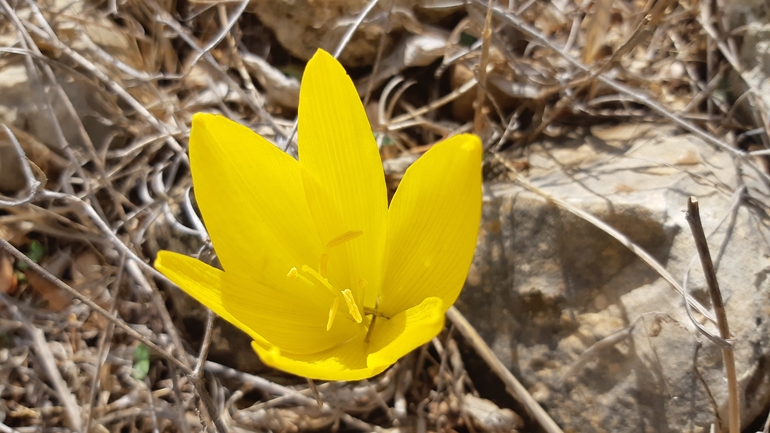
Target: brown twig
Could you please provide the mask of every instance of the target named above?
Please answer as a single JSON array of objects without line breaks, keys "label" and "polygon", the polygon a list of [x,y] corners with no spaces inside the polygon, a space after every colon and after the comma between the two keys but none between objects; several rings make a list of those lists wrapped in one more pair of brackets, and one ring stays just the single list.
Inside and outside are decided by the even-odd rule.
[{"label": "brown twig", "polygon": [[[668,119],[678,126],[690,132],[708,144],[728,152],[754,171],[765,183],[770,184],[770,176],[749,159],[746,152],[729,145],[724,141],[705,131],[696,125],[675,113],[662,104],[652,99],[641,91],[633,89],[601,73],[596,79],[600,82],[619,93],[624,95],[636,102],[644,105],[654,112]],[[547,47],[558,54],[574,67],[584,72],[589,72],[590,68],[573,57],[555,44],[532,26],[524,22],[521,17],[508,13],[494,5],[492,9],[495,15],[540,44]],[[483,0],[474,0],[477,5],[484,5]]]},{"label": "brown twig", "polygon": [[[713,262],[710,253],[707,240],[704,232],[699,212],[699,202],[693,197],[689,197],[687,204],[686,218],[692,231],[697,251],[701,261],[721,337],[726,340],[730,340],[730,335],[727,317]],[[722,347],[722,351],[728,383],[729,412],[728,424],[730,433],[739,433],[741,425],[740,418],[740,405],[733,347]]]},{"label": "brown twig", "polygon": [[384,25],[385,31],[382,32],[379,40],[374,63],[372,67],[372,72],[368,81],[363,100],[363,106],[367,106],[372,93],[376,77],[380,67],[385,46],[386,39],[392,16],[395,0],[390,0],[386,20]]},{"label": "brown twig", "polygon": [[504,383],[508,392],[519,402],[547,433],[562,433],[561,429],[537,402],[526,389],[503,364],[474,328],[460,312],[453,305],[447,312],[447,316],[452,323],[456,326],[458,330],[477,352],[493,371]]},{"label": "brown twig", "polygon": [[[42,367],[52,384],[57,393],[59,398],[64,406],[65,414],[65,420],[67,427],[75,431],[81,431],[82,427],[81,415],[75,397],[64,380],[56,364],[55,358],[47,344],[43,331],[34,326],[4,294],[0,291],[0,300],[11,313],[15,320],[21,323],[28,335],[32,338],[37,355]],[[0,241],[5,242],[1,238]]]},{"label": "brown twig", "polygon": [[[96,374],[93,376],[86,407],[85,426],[84,431],[89,432],[92,419],[92,412],[96,394],[101,385],[100,376],[98,373],[102,369],[107,358],[112,341],[115,325],[113,322],[109,322],[104,330],[101,332],[98,347],[95,369]],[[121,254],[120,263],[117,276],[115,280],[115,288],[111,303],[109,307],[109,311],[114,314],[121,292],[121,286],[126,259],[125,254]]]},{"label": "brown twig", "polygon": [[227,432],[228,430],[223,421],[206,388],[203,369],[210,347],[213,330],[213,326],[215,318],[215,314],[210,310],[208,310],[205,331],[195,368],[190,376],[191,381],[198,392],[205,407],[209,417],[215,426],[218,432]]},{"label": "brown twig", "polygon": [[477,90],[477,94],[474,118],[474,133],[481,136],[484,125],[484,112],[483,107],[486,97],[486,93],[482,90],[486,88],[487,68],[489,60],[489,55],[492,31],[491,26],[493,1],[489,0],[487,8],[482,36],[482,40],[481,53],[477,72],[479,87]]},{"label": "brown twig", "polygon": [[133,338],[144,344],[170,362],[174,364],[181,369],[184,373],[188,375],[192,373],[192,369],[156,344],[145,337],[140,333],[132,328],[127,324],[113,315],[90,299],[57,278],[45,269],[36,263],[4,239],[0,238],[0,248],[5,249],[18,260],[24,263],[31,269],[53,284],[59,289],[66,292],[85,304],[90,308],[105,318]]}]

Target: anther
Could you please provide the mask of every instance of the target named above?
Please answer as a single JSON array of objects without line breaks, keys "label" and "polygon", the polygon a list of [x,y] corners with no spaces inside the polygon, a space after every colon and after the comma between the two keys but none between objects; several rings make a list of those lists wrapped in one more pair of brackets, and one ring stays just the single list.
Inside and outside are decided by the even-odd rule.
[{"label": "anther", "polygon": [[297,279],[309,285],[314,286],[313,282],[308,279],[299,273],[296,267],[292,267],[289,271],[286,277],[288,281],[293,281]]},{"label": "anther", "polygon": [[299,275],[298,271],[296,267],[292,267],[289,271],[287,275],[287,279],[291,281],[297,278]]},{"label": "anther", "polygon": [[331,328],[339,306],[339,298],[335,297],[331,308],[329,312],[329,313],[326,330],[329,331]]},{"label": "anther", "polygon": [[349,312],[357,323],[362,323],[362,317],[357,305],[353,297],[352,291],[349,289],[345,289],[342,293],[347,305]]},{"label": "anther", "polygon": [[331,240],[326,244],[326,248],[332,248],[354,239],[358,237],[364,233],[361,231],[354,231],[350,230],[336,237]]}]

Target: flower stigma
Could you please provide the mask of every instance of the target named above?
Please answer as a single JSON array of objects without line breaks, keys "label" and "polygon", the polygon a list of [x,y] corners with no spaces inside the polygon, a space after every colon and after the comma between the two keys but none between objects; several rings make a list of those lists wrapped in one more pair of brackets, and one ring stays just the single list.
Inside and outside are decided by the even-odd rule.
[{"label": "flower stigma", "polygon": [[[317,270],[307,265],[302,265],[298,271],[298,267],[292,267],[287,274],[286,278],[291,281],[298,279],[304,283],[316,287],[320,287],[326,289],[334,297],[329,312],[326,328],[328,332],[333,325],[340,303],[340,295],[345,302],[349,314],[356,323],[361,324],[363,320],[361,310],[355,300],[353,292],[348,288],[341,290],[335,287],[328,279],[328,266],[329,258],[328,251],[332,248],[336,247],[354,239],[362,235],[363,231],[354,231],[350,230],[330,240],[326,245],[320,256]],[[364,289],[368,283],[365,279],[359,278],[358,285],[360,290]],[[367,329],[367,337],[370,333],[372,329]],[[374,321],[369,322],[372,326]]]}]

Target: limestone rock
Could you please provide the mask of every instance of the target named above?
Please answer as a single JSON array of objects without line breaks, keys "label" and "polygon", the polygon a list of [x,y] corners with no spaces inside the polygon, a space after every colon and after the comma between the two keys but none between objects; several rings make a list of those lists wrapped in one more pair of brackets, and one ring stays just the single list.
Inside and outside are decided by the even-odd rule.
[{"label": "limestone rock", "polygon": [[[309,60],[318,48],[333,52],[346,31],[355,21],[368,2],[364,0],[281,0],[277,1],[253,1],[249,9],[257,15],[262,23],[273,31],[279,43],[293,55],[304,60]],[[387,18],[390,7],[389,3],[382,2],[369,13],[339,58],[342,64],[351,67],[371,65],[374,61],[383,32],[386,52],[396,43],[403,32],[420,33],[421,23],[434,21],[444,15],[464,6],[462,2],[451,0],[394,0],[391,18]],[[420,20],[416,19],[415,12],[420,14]]]},{"label": "limestone rock", "polygon": [[[694,368],[694,362],[717,402],[722,420],[726,420],[727,395],[720,349],[698,333],[686,314],[682,296],[625,247],[599,229],[516,184],[491,184],[486,190],[481,233],[470,277],[458,305],[498,355],[566,431],[597,432],[644,431],[655,432],[706,431],[715,418],[711,403]],[[729,153],[716,150],[690,135],[678,135],[674,129],[623,126],[627,131],[603,131],[575,141],[537,145],[531,148],[529,181],[538,188],[604,220],[654,256],[680,282],[691,265],[689,287],[691,295],[710,308],[704,280],[688,224],[683,213],[688,195],[698,197],[706,233],[715,232],[709,239],[735,343],[744,426],[757,417],[770,396],[770,318],[770,227],[766,216],[767,188],[750,169],[738,171]],[[580,358],[594,343],[628,329],[628,338],[599,349],[594,356]],[[742,205],[738,207],[733,227],[729,218],[737,178],[747,187]],[[632,139],[623,139],[630,128],[642,134]],[[713,330],[701,315],[696,318]]]}]

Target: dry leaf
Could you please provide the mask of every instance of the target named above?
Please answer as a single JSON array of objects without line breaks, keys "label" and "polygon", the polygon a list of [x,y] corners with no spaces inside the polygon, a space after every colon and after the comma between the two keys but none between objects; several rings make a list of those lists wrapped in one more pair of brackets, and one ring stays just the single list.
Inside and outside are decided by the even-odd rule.
[{"label": "dry leaf", "polygon": [[46,309],[53,311],[61,311],[68,305],[72,298],[72,296],[58,288],[57,286],[32,269],[29,269],[24,272],[30,285],[47,303]]},{"label": "dry leaf", "polygon": [[11,296],[15,294],[18,282],[16,274],[14,270],[12,261],[8,254],[4,252],[0,252],[0,292]]}]

